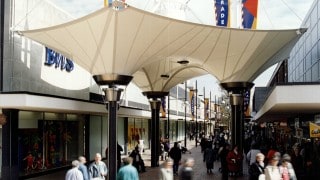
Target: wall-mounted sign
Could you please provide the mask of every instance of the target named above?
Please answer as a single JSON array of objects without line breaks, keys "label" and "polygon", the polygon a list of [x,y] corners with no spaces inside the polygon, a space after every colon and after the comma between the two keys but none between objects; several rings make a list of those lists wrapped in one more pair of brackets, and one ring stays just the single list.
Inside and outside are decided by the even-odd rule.
[{"label": "wall-mounted sign", "polygon": [[44,64],[48,66],[50,66],[54,65],[55,68],[59,68],[59,66],[61,70],[65,70],[64,69],[68,72],[71,72],[74,68],[74,62],[69,59],[65,57],[59,53],[55,52],[55,51],[50,49],[46,47],[46,56]]},{"label": "wall-mounted sign", "polygon": [[320,135],[320,126],[314,123],[310,122],[309,127],[310,137],[318,137],[319,139]]}]

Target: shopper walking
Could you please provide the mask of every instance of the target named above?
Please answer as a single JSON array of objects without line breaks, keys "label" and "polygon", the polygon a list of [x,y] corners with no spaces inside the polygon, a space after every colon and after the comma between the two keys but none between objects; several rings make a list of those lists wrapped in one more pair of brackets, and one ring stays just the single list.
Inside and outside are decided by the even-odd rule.
[{"label": "shopper walking", "polygon": [[178,174],[177,173],[179,167],[179,164],[181,160],[182,154],[181,150],[178,146],[178,142],[175,142],[174,145],[169,152],[169,157],[173,159],[174,163],[173,161],[173,170],[174,174]]},{"label": "shopper walking", "polygon": [[81,172],[78,168],[79,168],[79,164],[80,164],[78,160],[74,160],[73,162],[72,160],[72,169],[68,170],[65,177],[65,180],[83,180],[83,176]]},{"label": "shopper walking", "polygon": [[237,176],[241,175],[242,167],[243,156],[241,152],[238,150],[238,146],[236,144],[230,152],[229,152],[226,159],[228,164],[229,176]]},{"label": "shopper walking", "polygon": [[95,161],[90,164],[89,169],[90,178],[103,179],[104,179],[105,175],[106,177],[108,172],[106,165],[102,160],[101,162],[101,155],[100,153],[96,153],[95,157]]},{"label": "shopper walking", "polygon": [[86,158],[84,156],[80,156],[78,159],[80,163],[79,164],[79,169],[81,172],[83,176],[83,180],[89,180],[89,175],[87,166],[85,165],[86,163]]},{"label": "shopper walking", "polygon": [[256,156],[256,161],[249,166],[249,172],[250,180],[259,180],[260,175],[261,176],[264,176],[264,172],[265,166],[264,162],[265,156],[261,153],[257,153]]},{"label": "shopper walking", "polygon": [[139,180],[139,177],[137,169],[133,166],[132,165],[133,160],[132,159],[131,157],[126,157],[122,159],[124,164],[119,170],[117,176],[117,180]]},{"label": "shopper walking", "polygon": [[282,178],[280,173],[280,169],[279,169],[278,165],[280,158],[280,153],[275,153],[269,160],[269,162],[265,169],[265,180],[280,180]]},{"label": "shopper walking", "polygon": [[194,159],[192,158],[187,158],[182,164],[182,165],[179,169],[179,180],[193,180],[193,171]]},{"label": "shopper walking", "polygon": [[209,174],[213,173],[214,163],[215,157],[215,153],[213,149],[212,150],[212,145],[211,141],[207,141],[207,143],[206,147],[204,151],[203,157],[203,161],[206,163],[207,173]]},{"label": "shopper walking", "polygon": [[161,169],[160,167],[159,180],[171,180],[175,179],[173,177],[173,160],[171,158],[167,158],[162,165]]},{"label": "shopper walking", "polygon": [[223,146],[223,147],[219,152],[220,159],[221,165],[222,179],[224,180],[228,180],[228,169],[227,156],[230,150],[230,145],[227,143],[226,142]]},{"label": "shopper walking", "polygon": [[145,172],[145,165],[143,160],[139,151],[139,148],[136,146],[134,150],[131,152],[129,156],[133,159],[133,161],[132,165],[136,168],[138,172]]}]

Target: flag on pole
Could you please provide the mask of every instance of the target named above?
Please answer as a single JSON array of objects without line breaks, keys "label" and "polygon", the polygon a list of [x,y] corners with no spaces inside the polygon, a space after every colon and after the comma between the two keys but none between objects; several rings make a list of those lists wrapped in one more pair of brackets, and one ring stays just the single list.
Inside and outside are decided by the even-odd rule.
[{"label": "flag on pole", "polygon": [[189,93],[190,100],[190,104],[191,108],[190,107],[191,111],[191,120],[194,120],[195,114],[194,108],[195,104],[194,97],[194,90],[190,90]]},{"label": "flag on pole", "polygon": [[204,118],[205,120],[209,120],[209,98],[204,98]]},{"label": "flag on pole", "polygon": [[104,0],[104,7],[111,7],[112,5],[113,0]]},{"label": "flag on pole", "polygon": [[161,117],[164,118],[166,117],[166,101],[165,97],[162,97],[161,100],[160,113],[161,111]]},{"label": "flag on pole", "polygon": [[258,0],[242,0],[242,24],[243,28],[250,29],[256,29],[257,21],[258,4]]},{"label": "flag on pole", "polygon": [[229,27],[229,0],[215,0],[215,4],[214,2],[215,8],[216,24],[218,26],[224,26]]}]

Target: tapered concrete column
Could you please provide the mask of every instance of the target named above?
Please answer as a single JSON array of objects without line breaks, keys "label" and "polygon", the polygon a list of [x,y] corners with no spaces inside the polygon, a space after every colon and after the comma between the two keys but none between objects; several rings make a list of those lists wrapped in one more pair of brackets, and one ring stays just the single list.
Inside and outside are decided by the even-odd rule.
[{"label": "tapered concrete column", "polygon": [[235,146],[233,145],[238,145],[239,150],[243,152],[244,124],[244,118],[243,105],[243,101],[244,93],[252,88],[254,84],[250,82],[228,82],[226,83],[221,83],[221,86],[229,92],[231,109],[231,117],[232,115],[230,131],[231,131],[231,144],[233,148]]},{"label": "tapered concrete column", "polygon": [[143,92],[143,95],[147,96],[150,101],[151,111],[152,111],[151,118],[151,167],[158,167],[159,165],[159,158],[160,152],[159,154],[160,140],[160,116],[160,112],[161,98],[168,95],[170,93],[166,92],[163,92],[150,91],[146,92]]},{"label": "tapered concrete column", "polygon": [[103,88],[103,90],[105,94],[106,100],[105,98],[107,105],[109,126],[108,143],[108,164],[107,162],[108,170],[108,176],[109,180],[116,180],[117,170],[117,155],[116,157],[117,151],[117,112],[119,108],[119,103],[121,95],[122,89],[117,88],[116,86],[119,85],[128,85],[132,78],[132,76],[128,76],[115,74],[105,74],[103,75],[98,75],[93,77],[98,85],[102,86],[104,85],[108,85],[108,88]]}]

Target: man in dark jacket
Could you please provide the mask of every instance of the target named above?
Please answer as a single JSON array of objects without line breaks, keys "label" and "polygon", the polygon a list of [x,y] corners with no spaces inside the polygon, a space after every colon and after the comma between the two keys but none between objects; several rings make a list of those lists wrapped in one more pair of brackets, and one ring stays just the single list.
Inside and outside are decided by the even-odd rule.
[{"label": "man in dark jacket", "polygon": [[132,165],[135,167],[136,167],[137,171],[140,172],[145,172],[145,165],[143,160],[139,152],[139,148],[136,146],[134,150],[133,150],[129,156],[133,159]]},{"label": "man in dark jacket", "polygon": [[169,156],[173,159],[174,163],[173,164],[173,171],[176,175],[178,170],[178,169],[182,154],[181,150],[178,146],[178,142],[175,142],[174,145],[173,149],[172,147],[171,150],[169,152]]},{"label": "man in dark jacket", "polygon": [[227,143],[226,142],[223,146],[223,147],[219,154],[221,163],[221,165],[222,179],[224,180],[228,180],[228,167],[226,158],[230,150],[230,145]]}]

